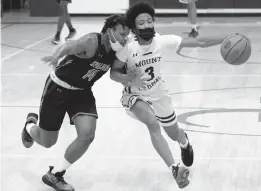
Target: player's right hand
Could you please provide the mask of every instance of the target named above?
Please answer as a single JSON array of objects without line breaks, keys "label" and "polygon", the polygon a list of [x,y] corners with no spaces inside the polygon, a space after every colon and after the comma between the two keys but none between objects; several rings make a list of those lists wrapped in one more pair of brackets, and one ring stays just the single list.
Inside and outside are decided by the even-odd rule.
[{"label": "player's right hand", "polygon": [[52,56],[46,56],[42,58],[41,57],[41,61],[46,62],[44,63],[49,63],[48,66],[51,66],[53,69],[57,66],[58,62],[59,59],[56,58]]}]

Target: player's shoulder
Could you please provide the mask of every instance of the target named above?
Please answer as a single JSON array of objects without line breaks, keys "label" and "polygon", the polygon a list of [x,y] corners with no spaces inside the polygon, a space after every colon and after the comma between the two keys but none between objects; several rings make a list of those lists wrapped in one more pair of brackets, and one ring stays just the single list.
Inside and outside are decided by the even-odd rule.
[{"label": "player's shoulder", "polygon": [[153,39],[153,41],[157,43],[157,44],[160,43],[161,43],[162,39],[162,38],[165,36],[158,33],[155,33],[155,35]]},{"label": "player's shoulder", "polygon": [[162,43],[162,36],[164,36],[158,33],[155,33],[153,40],[154,44],[157,44],[158,45]]},{"label": "player's shoulder", "polygon": [[164,34],[162,35],[158,33],[156,33],[154,38],[157,40],[168,39],[169,38],[176,39],[180,39],[181,37],[181,36],[173,34]]},{"label": "player's shoulder", "polygon": [[133,34],[129,34],[127,37],[126,43],[125,44],[121,52],[125,52],[130,50],[134,45],[135,41],[135,36]]},{"label": "player's shoulder", "polygon": [[169,34],[163,35],[157,34],[156,36],[155,34],[154,40],[156,43],[156,44],[164,46],[167,45],[173,45],[180,44],[182,40],[182,37],[174,34]]},{"label": "player's shoulder", "polygon": [[94,49],[92,50],[96,50],[98,46],[98,34],[96,33],[89,33],[87,34],[86,34],[80,37],[78,40],[80,44],[84,44],[86,48],[90,49],[88,50]]},{"label": "player's shoulder", "polygon": [[131,31],[127,37],[127,41],[131,41],[134,40],[135,36],[136,35],[132,32]]},{"label": "player's shoulder", "polygon": [[78,46],[80,46],[83,51],[82,53],[78,54],[84,57],[90,58],[91,57],[95,54],[98,49],[99,44],[98,41],[98,33],[89,33],[84,35],[83,35],[78,38],[77,41]]},{"label": "player's shoulder", "polygon": [[163,35],[158,34],[160,33],[155,33],[154,38],[155,39],[157,39],[161,37]]},{"label": "player's shoulder", "polygon": [[127,40],[125,45],[129,46],[130,45],[134,42],[135,42],[135,35],[132,33],[131,33],[127,36]]}]

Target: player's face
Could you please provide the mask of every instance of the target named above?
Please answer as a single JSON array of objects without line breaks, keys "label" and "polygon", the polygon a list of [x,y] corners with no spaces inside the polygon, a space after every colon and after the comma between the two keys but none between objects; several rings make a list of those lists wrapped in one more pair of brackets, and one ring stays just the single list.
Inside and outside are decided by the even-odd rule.
[{"label": "player's face", "polygon": [[136,28],[139,29],[152,28],[154,27],[154,23],[153,19],[150,14],[146,13],[141,13],[143,14],[140,14],[136,17],[135,22]]},{"label": "player's face", "polygon": [[128,27],[127,26],[123,26],[119,24],[119,25],[116,26],[113,31],[115,39],[122,45],[124,46],[126,42],[127,38],[127,35],[128,37],[130,31]]},{"label": "player's face", "polygon": [[123,47],[125,44],[127,40],[127,36],[129,35],[129,31],[130,31],[128,27],[127,26],[123,26],[119,24],[120,25],[116,25],[113,29],[109,29],[108,32],[108,34],[110,41],[111,46],[114,51],[120,51]]},{"label": "player's face", "polygon": [[[142,13],[137,16],[135,20],[135,26],[134,33],[142,39],[146,41],[150,41],[154,36],[155,34],[154,25],[154,21],[151,15],[147,13]],[[139,41],[139,38],[138,39]]]}]

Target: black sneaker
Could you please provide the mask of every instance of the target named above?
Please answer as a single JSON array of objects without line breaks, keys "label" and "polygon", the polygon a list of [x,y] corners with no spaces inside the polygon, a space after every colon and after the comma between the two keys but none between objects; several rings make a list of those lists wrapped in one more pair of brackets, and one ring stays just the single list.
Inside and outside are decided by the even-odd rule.
[{"label": "black sneaker", "polygon": [[66,171],[65,170],[61,172],[58,172],[54,174],[53,175],[52,171],[54,167],[52,166],[50,166],[50,168],[48,172],[42,177],[42,181],[47,185],[51,187],[57,191],[74,191],[74,189],[71,185],[66,182],[65,183],[64,177],[63,177]]},{"label": "black sneaker", "polygon": [[193,38],[197,37],[199,34],[197,30],[193,28],[192,29],[190,33],[189,33],[188,37]]},{"label": "black sneaker", "polygon": [[186,139],[187,137],[188,143],[187,148],[183,149],[185,148],[180,147],[181,149],[181,155],[183,164],[188,167],[192,166],[194,159],[194,152],[192,147],[189,141],[187,134],[185,132]]},{"label": "black sneaker", "polygon": [[27,148],[29,148],[33,145],[34,141],[30,134],[27,132],[26,128],[27,124],[34,123],[32,124],[37,124],[38,119],[38,115],[34,113],[29,113],[27,116],[25,125],[22,131],[22,132],[21,136],[23,145]]},{"label": "black sneaker", "polygon": [[184,188],[189,185],[190,181],[188,179],[189,175],[189,171],[186,167],[182,166],[179,165],[179,164],[176,166],[172,166],[172,172],[173,176],[176,181],[176,184],[177,182],[179,188]]},{"label": "black sneaker", "polygon": [[76,35],[76,31],[73,27],[73,29],[70,29],[69,35],[67,36],[65,40],[69,40],[75,36]]},{"label": "black sneaker", "polygon": [[59,44],[60,42],[60,36],[56,35],[55,36],[52,41],[53,44]]}]

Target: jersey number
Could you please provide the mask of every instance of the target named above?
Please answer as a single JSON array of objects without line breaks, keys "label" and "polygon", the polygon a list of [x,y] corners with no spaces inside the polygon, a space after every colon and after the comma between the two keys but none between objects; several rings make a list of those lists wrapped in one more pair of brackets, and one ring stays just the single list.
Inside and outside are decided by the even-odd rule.
[{"label": "jersey number", "polygon": [[88,78],[88,81],[91,81],[96,75],[96,74],[100,71],[96,69],[92,69],[90,70],[81,78],[84,79]]},{"label": "jersey number", "polygon": [[150,76],[152,78],[148,79],[148,81],[153,80],[155,76],[154,73],[154,68],[153,67],[149,67],[145,70],[146,74],[147,72],[149,76],[150,74]]}]

